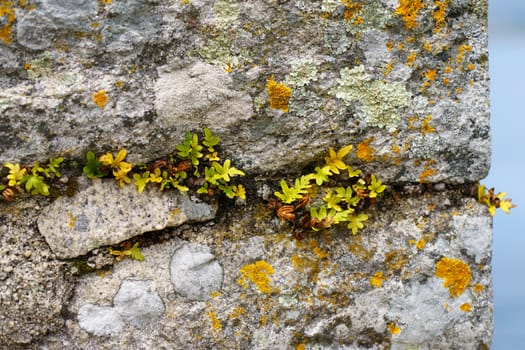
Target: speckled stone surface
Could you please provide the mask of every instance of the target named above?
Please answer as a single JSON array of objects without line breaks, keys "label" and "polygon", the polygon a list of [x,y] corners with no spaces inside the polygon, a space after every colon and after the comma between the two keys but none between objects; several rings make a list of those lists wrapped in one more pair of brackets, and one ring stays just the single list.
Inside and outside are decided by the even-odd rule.
[{"label": "speckled stone surface", "polygon": [[[59,1],[33,0],[24,5],[9,2],[13,16],[7,19],[12,32],[5,41],[0,40],[0,109],[5,127],[0,129],[0,161],[41,161],[64,153],[82,159],[88,149],[96,152],[126,148],[131,162],[146,162],[172,151],[187,131],[208,127],[222,139],[224,154],[246,171],[254,173],[299,173],[303,167],[319,159],[329,146],[368,145],[369,153],[352,154],[353,160],[388,181],[464,182],[477,180],[486,176],[490,159],[489,108],[488,100],[487,5],[485,0],[422,1],[420,6],[401,5],[396,0],[349,1],[206,1],[155,0],[111,1]],[[282,108],[270,103],[284,96],[269,96],[267,85],[271,79],[289,90],[289,96],[282,99]],[[102,89],[107,93],[108,103],[99,107],[93,100],[94,94]]]},{"label": "speckled stone surface", "polygon": [[[492,336],[491,217],[469,192],[470,185],[486,176],[490,162],[487,0],[414,1],[388,0],[298,0],[294,1],[226,0],[48,0],[0,1],[0,162],[28,164],[63,155],[79,173],[88,150],[98,154],[125,149],[132,164],[154,160],[172,153],[187,133],[207,127],[221,139],[220,154],[246,173],[248,200],[218,208],[172,192],[161,193],[148,189],[140,195],[132,186],[120,189],[114,181],[83,182],[75,197],[37,200],[20,194],[14,203],[0,202],[0,349],[178,349],[201,348],[254,349],[300,348],[311,349],[391,349],[489,348]],[[300,175],[322,161],[330,147],[337,149],[350,144],[355,146],[346,161],[392,186],[387,200],[369,208],[367,227],[354,237],[345,228],[293,238],[295,231],[275,218],[263,201],[277,189],[279,179]],[[209,297],[192,300],[175,288],[170,268],[175,252],[186,245],[204,246],[222,268],[222,285],[210,289]],[[125,280],[147,281],[166,309],[143,328],[112,314],[114,299]],[[86,264],[107,269],[115,259],[103,247],[149,231],[162,235],[141,247],[145,261],[123,260],[111,270],[73,278],[71,271],[79,271],[74,261],[59,260],[89,254]],[[113,326],[100,329],[86,326],[111,321]],[[99,93],[107,95],[107,102],[93,99]],[[207,224],[190,224],[217,217]]]},{"label": "speckled stone surface", "polygon": [[[69,324],[70,337],[81,344],[104,348],[124,342],[130,346],[146,344],[152,348],[201,348],[213,345],[231,349],[264,349],[291,348],[303,344],[309,349],[355,349],[412,348],[429,349],[452,348],[471,349],[490,345],[492,333],[492,292],[490,263],[492,230],[487,209],[472,199],[462,199],[456,191],[443,191],[386,201],[370,211],[370,219],[359,235],[352,236],[343,228],[326,233],[312,233],[300,241],[292,237],[292,228],[273,219],[270,211],[260,206],[231,217],[228,226],[212,225],[174,230],[178,237],[164,244],[143,249],[144,262],[125,260],[115,267],[112,273],[102,278],[93,274],[80,279],[68,311],[75,315],[84,304],[106,305],[111,302],[122,280],[131,277],[149,280],[165,304],[166,311],[147,332],[125,328],[110,339],[83,337],[83,330],[74,322]],[[215,259],[224,269],[223,285],[206,300],[198,301],[181,295],[172,283],[170,268],[172,256],[188,245],[188,241],[210,249]],[[452,284],[437,273],[442,258],[455,262],[448,277],[459,276]],[[251,274],[242,274],[246,267],[263,261],[274,270],[254,269]],[[473,240],[469,233],[476,229],[477,239]],[[471,224],[463,225],[466,216]]]},{"label": "speckled stone surface", "polygon": [[83,255],[95,248],[115,244],[143,233],[181,225],[182,223],[205,221],[214,218],[217,208],[217,204],[208,204],[190,196],[177,191],[161,192],[155,188],[148,188],[142,193],[138,193],[134,185],[120,188],[114,180],[97,180],[73,197],[61,197],[44,209],[37,220],[39,231],[44,237],[54,253],[60,258],[71,258]]}]

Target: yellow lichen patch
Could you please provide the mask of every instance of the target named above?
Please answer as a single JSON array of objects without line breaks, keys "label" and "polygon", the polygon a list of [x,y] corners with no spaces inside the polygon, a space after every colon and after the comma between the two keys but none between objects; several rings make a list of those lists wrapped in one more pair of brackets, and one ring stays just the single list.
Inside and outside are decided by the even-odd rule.
[{"label": "yellow lichen patch", "polygon": [[466,53],[472,51],[472,47],[469,45],[463,44],[465,45],[461,45],[458,49],[458,54],[456,58],[457,63],[461,63],[465,58]]},{"label": "yellow lichen patch", "polygon": [[472,311],[472,307],[470,303],[465,303],[463,304],[459,307],[461,311],[467,312],[471,312]]},{"label": "yellow lichen patch", "polygon": [[0,22],[4,23],[0,30],[0,39],[6,44],[12,44],[12,25],[16,20],[15,10],[14,6],[13,1],[7,0],[0,0],[0,19],[4,18],[6,19]]},{"label": "yellow lichen patch", "polygon": [[434,176],[437,172],[436,170],[427,166],[425,166],[424,170],[420,173],[419,180],[420,183],[425,183],[427,179],[428,178]]},{"label": "yellow lichen patch", "polygon": [[76,218],[73,214],[69,212],[68,215],[70,220],[69,221],[68,225],[70,228],[74,228],[75,226]]},{"label": "yellow lichen patch", "polygon": [[432,69],[430,69],[425,72],[424,76],[427,80],[431,81],[435,80],[436,74],[437,74],[436,70]]},{"label": "yellow lichen patch", "polygon": [[217,292],[211,292],[210,295],[211,298],[214,299],[220,296],[221,294],[221,292],[219,291],[215,291]]},{"label": "yellow lichen patch", "polygon": [[435,128],[430,125],[430,122],[433,116],[429,115],[423,120],[421,128],[421,132],[425,135],[427,134],[436,132]]},{"label": "yellow lichen patch", "polygon": [[433,17],[435,22],[435,26],[434,31],[436,33],[440,32],[445,26],[446,22],[446,14],[447,6],[449,5],[450,1],[451,0],[436,0],[434,3],[436,9],[433,13]]},{"label": "yellow lichen patch", "polygon": [[407,59],[405,64],[410,67],[413,66],[418,52],[414,51],[407,57]]},{"label": "yellow lichen patch", "polygon": [[452,258],[443,257],[436,265],[436,271],[435,276],[444,280],[443,286],[449,289],[450,295],[453,297],[457,297],[462,294],[471,281],[471,273],[469,265],[461,260]]},{"label": "yellow lichen patch", "polygon": [[218,330],[222,330],[222,325],[220,321],[217,317],[214,311],[212,310],[213,311],[209,311],[208,316],[210,318],[212,325],[213,329],[217,331]]},{"label": "yellow lichen patch", "polygon": [[485,286],[482,285],[478,283],[473,286],[473,289],[474,293],[478,294],[479,293],[485,290]]},{"label": "yellow lichen patch", "polygon": [[242,275],[237,281],[244,289],[248,289],[248,281],[251,281],[258,288],[261,293],[270,294],[272,290],[270,283],[271,281],[270,277],[273,275],[274,271],[273,267],[264,260],[260,260],[252,264],[248,264],[243,266],[240,271]]},{"label": "yellow lichen patch", "polygon": [[370,138],[362,142],[357,145],[356,154],[359,159],[367,162],[372,161],[375,159],[373,155],[375,152],[374,148],[370,147],[370,143],[373,139],[374,138]]},{"label": "yellow lichen patch", "polygon": [[359,2],[355,2],[351,0],[341,0],[341,1],[345,6],[344,16],[345,20],[349,22],[352,21],[353,24],[357,26],[358,25],[364,22],[363,21],[363,20],[359,13],[361,10],[363,5]]},{"label": "yellow lichen patch", "polygon": [[304,350],[306,349],[306,345],[302,343],[297,345],[296,345],[295,349],[298,350]]},{"label": "yellow lichen patch", "polygon": [[424,49],[429,52],[432,52],[433,48],[431,43],[427,41],[425,41],[424,45]]},{"label": "yellow lichen patch", "polygon": [[389,268],[395,270],[400,270],[405,265],[408,263],[408,258],[407,254],[405,250],[394,250],[392,251],[387,253],[386,252],[384,261]]},{"label": "yellow lichen patch", "polygon": [[376,288],[377,288],[381,287],[384,280],[384,276],[382,272],[380,271],[378,272],[376,272],[370,279],[370,284]]},{"label": "yellow lichen patch", "polygon": [[470,70],[474,70],[475,68],[475,64],[471,63],[468,63],[470,64],[466,67]]},{"label": "yellow lichen patch", "polygon": [[99,0],[105,5],[110,5],[112,2],[112,0]]},{"label": "yellow lichen patch", "polygon": [[278,83],[274,80],[272,75],[267,82],[267,90],[269,98],[269,107],[275,109],[279,109],[285,112],[288,112],[288,106],[289,100],[291,96],[291,89],[284,84]]},{"label": "yellow lichen patch", "polygon": [[237,307],[230,313],[229,318],[230,319],[237,319],[239,318],[246,313],[246,309],[244,307],[240,306],[241,307]]},{"label": "yellow lichen patch", "polygon": [[416,244],[417,249],[421,250],[424,249],[424,248],[426,244],[426,240],[423,238],[419,240]]},{"label": "yellow lichen patch", "polygon": [[403,20],[405,21],[405,25],[406,29],[411,29],[417,27],[417,17],[420,11],[425,5],[419,0],[399,0],[399,5],[395,11],[396,14],[402,16]]},{"label": "yellow lichen patch", "polygon": [[394,42],[390,41],[386,43],[386,46],[388,51],[392,51],[394,46]]},{"label": "yellow lichen patch", "polygon": [[94,92],[93,99],[94,102],[98,107],[103,108],[108,102],[108,97],[106,91],[107,90],[100,90],[95,93]]},{"label": "yellow lichen patch", "polygon": [[313,250],[314,254],[320,259],[323,259],[327,257],[328,256],[328,252],[318,247],[315,247]]},{"label": "yellow lichen patch", "polygon": [[389,332],[393,335],[396,335],[400,333],[401,332],[401,328],[398,326],[396,326],[395,322],[391,322],[388,324],[388,328]]}]

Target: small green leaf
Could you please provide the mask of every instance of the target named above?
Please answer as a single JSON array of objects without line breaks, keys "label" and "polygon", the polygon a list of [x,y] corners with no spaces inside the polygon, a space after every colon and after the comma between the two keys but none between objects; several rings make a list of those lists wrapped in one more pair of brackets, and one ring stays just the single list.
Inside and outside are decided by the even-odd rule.
[{"label": "small green leaf", "polygon": [[214,152],[214,148],[213,147],[217,145],[220,141],[220,138],[213,135],[211,131],[207,128],[203,128],[204,136],[204,141],[202,142],[204,146],[208,147],[208,151],[210,152]]},{"label": "small green leaf", "polygon": [[138,245],[140,243],[136,242],[129,251],[130,253],[129,255],[132,259],[140,261],[144,261],[144,257]]},{"label": "small green leaf", "polygon": [[94,153],[92,151],[88,151],[86,155],[87,160],[87,164],[86,165],[83,169],[84,175],[85,173],[87,177],[92,179],[96,177],[101,177],[105,175],[105,174],[100,171],[100,167],[102,166],[102,163],[96,158]]},{"label": "small green leaf", "polygon": [[62,176],[61,175],[58,171],[58,167],[59,169],[60,165],[64,160],[63,156],[58,158],[50,158],[47,165],[45,170],[44,171],[44,175],[45,173],[46,177],[50,177],[49,172],[53,173],[58,177]]},{"label": "small green leaf", "polygon": [[133,174],[134,183],[137,188],[138,192],[138,193],[142,193],[147,183],[150,182],[150,173],[151,172],[147,171],[142,174],[143,175],[137,174]]},{"label": "small green leaf", "polygon": [[25,188],[27,192],[29,192],[34,195],[38,195],[39,194],[47,196],[49,195],[49,186],[44,182],[44,178],[45,177],[36,175],[30,174],[32,175],[25,175],[22,180],[22,184],[25,184]]}]

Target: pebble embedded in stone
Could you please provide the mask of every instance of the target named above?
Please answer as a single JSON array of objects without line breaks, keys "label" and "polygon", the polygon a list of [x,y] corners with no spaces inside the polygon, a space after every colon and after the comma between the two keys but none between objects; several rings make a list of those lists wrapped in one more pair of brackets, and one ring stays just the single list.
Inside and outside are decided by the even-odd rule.
[{"label": "pebble embedded in stone", "polygon": [[218,291],[221,288],[223,279],[223,269],[213,254],[211,254],[209,248],[205,246],[196,244],[185,244],[175,252],[172,258],[170,267],[172,283],[176,292],[182,296],[192,300],[205,300],[209,298],[211,293]]}]

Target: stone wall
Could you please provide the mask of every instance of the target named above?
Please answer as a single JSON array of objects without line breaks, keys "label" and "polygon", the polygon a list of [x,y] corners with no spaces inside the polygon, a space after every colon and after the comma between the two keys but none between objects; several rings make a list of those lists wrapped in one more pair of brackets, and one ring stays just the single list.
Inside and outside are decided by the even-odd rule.
[{"label": "stone wall", "polygon": [[[475,183],[487,175],[490,161],[487,31],[487,2],[480,0],[324,0],[320,1],[146,0],[0,0],[0,163],[42,164],[52,157],[65,157],[59,185],[65,189],[59,199],[18,193],[14,202],[0,201],[0,348],[19,349],[171,349],[204,348],[272,349],[409,348],[490,348],[492,332],[491,217],[471,193]],[[82,174],[86,152],[115,152],[124,147],[132,164],[152,162],[175,151],[187,131],[196,132],[206,127],[221,138],[221,155],[247,174],[239,181],[247,187],[247,200],[208,200],[199,195],[149,188],[139,194],[133,185],[120,189],[113,179],[90,180]],[[365,209],[370,220],[355,236],[344,225],[325,232],[303,232],[276,217],[267,204],[282,178],[291,179],[321,165],[329,149],[351,145],[355,146],[344,160],[353,167],[375,175],[389,186],[383,197]],[[106,247],[131,239],[140,243],[145,261],[126,259],[117,263]]]}]

